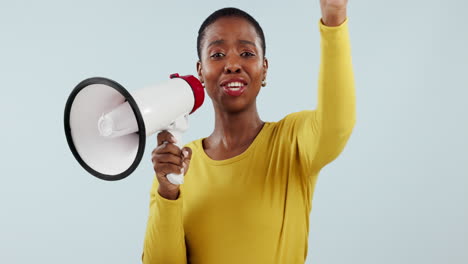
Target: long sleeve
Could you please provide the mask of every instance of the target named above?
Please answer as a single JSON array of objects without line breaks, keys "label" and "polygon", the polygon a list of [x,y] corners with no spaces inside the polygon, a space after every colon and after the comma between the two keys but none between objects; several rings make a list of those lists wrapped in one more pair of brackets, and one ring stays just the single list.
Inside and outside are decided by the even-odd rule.
[{"label": "long sleeve", "polygon": [[356,115],[355,91],[351,55],[351,51],[348,28],[348,19],[344,23],[336,27],[331,27],[325,26],[320,20],[319,24],[321,37],[321,59],[318,88],[318,104],[315,117],[319,136],[316,152],[314,156],[314,168],[320,169],[333,160],[341,153],[354,127]]},{"label": "long sleeve", "polygon": [[158,180],[155,178],[152,186],[150,198],[150,208],[143,250],[142,261],[145,264],[182,264],[187,263],[185,239],[183,224],[182,205],[182,191],[177,200],[168,200],[160,196],[158,192]]}]

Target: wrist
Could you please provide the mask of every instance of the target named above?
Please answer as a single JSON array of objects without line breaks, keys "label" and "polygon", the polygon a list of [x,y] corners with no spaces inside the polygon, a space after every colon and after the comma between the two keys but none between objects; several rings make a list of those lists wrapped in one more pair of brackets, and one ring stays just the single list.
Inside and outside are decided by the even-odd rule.
[{"label": "wrist", "polygon": [[334,27],[341,25],[346,19],[347,18],[347,14],[346,9],[344,9],[340,10],[331,12],[324,12],[324,14],[322,17],[322,22],[325,26]]},{"label": "wrist", "polygon": [[176,200],[179,196],[179,188],[172,189],[168,189],[163,187],[160,185],[158,188],[158,192],[160,196],[168,200]]}]

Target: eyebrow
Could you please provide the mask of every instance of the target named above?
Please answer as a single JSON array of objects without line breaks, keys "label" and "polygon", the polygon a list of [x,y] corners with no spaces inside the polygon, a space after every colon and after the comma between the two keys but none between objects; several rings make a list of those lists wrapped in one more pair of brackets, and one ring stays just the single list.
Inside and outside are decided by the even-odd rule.
[{"label": "eyebrow", "polygon": [[256,47],[255,43],[251,41],[245,40],[239,40],[239,43],[244,44],[251,45],[255,47]]},{"label": "eyebrow", "polygon": [[209,43],[208,47],[215,45],[220,45],[224,43],[225,41],[222,39],[218,40],[216,40]]},{"label": "eyebrow", "polygon": [[[225,40],[224,39],[221,39],[213,41],[208,44],[208,47],[215,45],[220,45],[225,43]],[[242,44],[250,45],[256,47],[255,43],[251,41],[247,40],[240,40],[238,41],[241,45]]]}]

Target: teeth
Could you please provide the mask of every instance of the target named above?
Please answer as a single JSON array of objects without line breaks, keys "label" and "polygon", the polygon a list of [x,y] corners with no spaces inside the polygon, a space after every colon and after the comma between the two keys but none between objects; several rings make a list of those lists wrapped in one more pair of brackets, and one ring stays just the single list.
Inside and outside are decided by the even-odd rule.
[{"label": "teeth", "polygon": [[230,87],[240,87],[244,85],[240,82],[232,82],[230,83],[229,83],[225,86]]}]

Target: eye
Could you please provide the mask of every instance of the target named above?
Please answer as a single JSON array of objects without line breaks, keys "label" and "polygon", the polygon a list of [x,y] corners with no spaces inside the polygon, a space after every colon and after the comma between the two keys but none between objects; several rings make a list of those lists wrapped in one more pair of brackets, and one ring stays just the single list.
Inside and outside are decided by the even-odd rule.
[{"label": "eye", "polygon": [[213,58],[220,58],[225,56],[225,54],[217,52],[217,53],[212,54],[210,57]]},{"label": "eye", "polygon": [[244,57],[250,57],[255,56],[255,54],[251,52],[245,52],[241,53],[241,56]]}]

